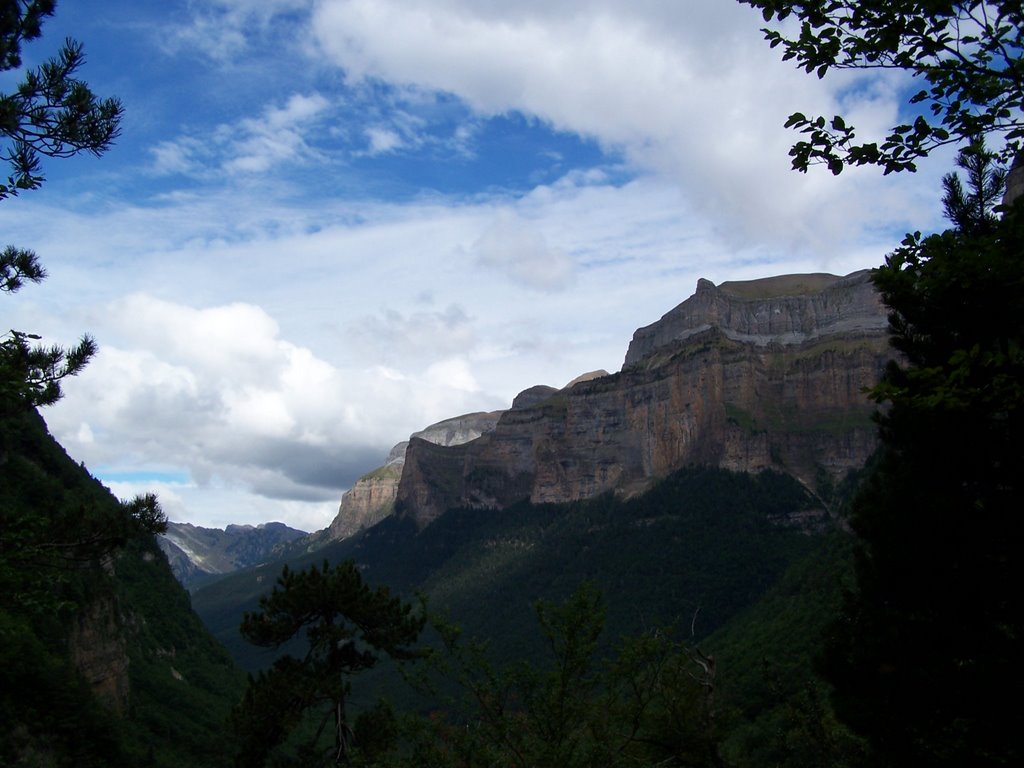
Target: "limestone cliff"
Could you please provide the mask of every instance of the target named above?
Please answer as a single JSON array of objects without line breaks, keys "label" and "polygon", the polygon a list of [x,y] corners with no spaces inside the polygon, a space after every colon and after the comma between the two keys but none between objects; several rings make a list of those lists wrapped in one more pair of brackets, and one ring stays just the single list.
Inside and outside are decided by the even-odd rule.
[{"label": "limestone cliff", "polygon": [[[405,460],[405,454],[410,441],[403,441],[392,448],[384,465],[361,477],[342,497],[338,513],[328,529],[327,540],[341,540],[374,525],[393,511]],[[415,433],[410,438],[441,446],[455,446],[467,443],[494,429],[502,412],[472,413],[444,420]]]},{"label": "limestone cliff", "polygon": [[520,395],[491,432],[470,443],[449,448],[411,439],[395,504],[423,526],[452,506],[501,507],[523,499],[541,503],[582,499],[611,490],[629,492],[690,463],[700,463],[753,473],[770,467],[790,473],[812,488],[821,477],[836,478],[863,464],[875,445],[875,430],[870,418],[873,408],[862,390],[876,382],[889,356],[885,311],[865,271],[842,278],[830,275],[798,275],[717,286],[701,279],[696,294],[652,325],[636,332],[621,372],[583,381],[561,390],[535,386]]},{"label": "limestone cliff", "polygon": [[338,540],[346,538],[363,529],[374,525],[393,511],[399,480],[401,476],[404,457],[399,460],[391,462],[359,478],[353,486],[343,494],[338,513],[329,527],[328,540]]},{"label": "limestone cliff", "polygon": [[659,348],[715,328],[726,338],[761,347],[772,345],[788,346],[839,335],[886,333],[887,316],[879,297],[870,284],[870,272],[865,270],[841,278],[826,274],[790,275],[751,281],[726,282],[717,287],[708,280],[699,279],[695,295],[666,314],[656,323],[636,331],[626,355],[625,366],[636,363]]}]

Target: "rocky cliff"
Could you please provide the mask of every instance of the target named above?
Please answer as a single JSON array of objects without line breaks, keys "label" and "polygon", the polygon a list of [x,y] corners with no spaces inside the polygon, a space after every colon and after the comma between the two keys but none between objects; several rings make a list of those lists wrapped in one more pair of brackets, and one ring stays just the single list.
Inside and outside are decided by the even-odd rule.
[{"label": "rocky cliff", "polygon": [[424,526],[450,507],[501,507],[526,498],[536,503],[575,500],[614,490],[629,493],[685,465],[697,463],[750,472],[773,468],[790,473],[812,489],[862,465],[876,444],[871,406],[862,390],[876,382],[889,356],[885,311],[865,271],[844,277],[829,275],[797,275],[715,285],[702,279],[695,294],[652,325],[636,331],[620,373],[580,381],[565,388],[535,387],[520,394],[492,431],[464,445],[445,447],[414,437],[410,442],[396,500],[398,510]]},{"label": "rocky cliff", "polygon": [[717,287],[708,280],[699,279],[695,294],[653,324],[636,331],[626,355],[625,366],[630,366],[663,347],[715,328],[726,338],[759,347],[772,345],[788,347],[824,338],[854,334],[884,334],[887,327],[887,315],[876,292],[871,288],[869,271],[865,270],[841,278],[826,274],[789,275],[744,282],[726,282]]},{"label": "rocky cliff", "polygon": [[109,710],[123,716],[128,710],[130,687],[129,664],[126,637],[118,617],[116,601],[108,595],[94,599],[80,607],[71,628],[68,646],[73,664],[89,686],[97,700]]},{"label": "rocky cliff", "polygon": [[[377,523],[393,511],[405,460],[405,456],[409,441],[403,441],[392,448],[384,465],[361,477],[342,497],[338,513],[328,529],[328,537],[320,546],[331,540],[341,540]],[[502,411],[472,413],[444,420],[415,433],[410,438],[445,447],[461,445],[476,439],[494,429]]]}]

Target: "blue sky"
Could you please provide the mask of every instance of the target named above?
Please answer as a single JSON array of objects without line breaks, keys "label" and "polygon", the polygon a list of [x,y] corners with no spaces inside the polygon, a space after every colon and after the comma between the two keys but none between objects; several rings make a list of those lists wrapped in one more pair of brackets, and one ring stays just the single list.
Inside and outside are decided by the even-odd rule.
[{"label": "blue sky", "polygon": [[870,135],[896,123],[907,82],[896,76],[849,73],[819,81],[785,64],[761,41],[759,14],[724,0],[559,2],[455,0],[208,0],[204,2],[65,0],[26,53],[27,64],[51,54],[66,35],[83,42],[88,60],[81,74],[99,94],[120,96],[127,108],[121,139],[106,156],[47,162],[44,188],[0,205],[5,241],[35,249],[51,274],[45,283],[4,299],[11,326],[43,334],[48,342],[69,343],[86,330],[98,338],[101,354],[45,415],[56,437],[120,495],[156,489],[172,519],[217,526],[278,520],[309,530],[327,525],[350,482],[381,463],[392,445],[431,423],[466,412],[505,408],[517,392],[538,383],[561,386],[584,371],[619,369],[630,337],[690,295],[699,276],[718,282],[793,272],[846,272],[877,265],[907,229],[939,228],[938,177],[949,168],[949,156],[934,157],[913,176],[885,177],[873,169],[800,175],[789,170],[786,116],[793,111],[843,113]]}]

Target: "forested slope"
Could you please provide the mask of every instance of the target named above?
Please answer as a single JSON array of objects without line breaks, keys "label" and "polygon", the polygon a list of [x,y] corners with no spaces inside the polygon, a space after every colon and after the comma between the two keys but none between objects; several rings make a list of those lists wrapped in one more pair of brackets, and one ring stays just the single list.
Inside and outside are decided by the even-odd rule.
[{"label": "forested slope", "polygon": [[175,580],[153,537],[134,513],[64,453],[33,410],[0,419],[0,714],[4,722],[0,754],[2,764],[210,766],[227,765],[232,751],[223,734],[223,720],[243,688],[244,678],[191,610],[189,597]]}]

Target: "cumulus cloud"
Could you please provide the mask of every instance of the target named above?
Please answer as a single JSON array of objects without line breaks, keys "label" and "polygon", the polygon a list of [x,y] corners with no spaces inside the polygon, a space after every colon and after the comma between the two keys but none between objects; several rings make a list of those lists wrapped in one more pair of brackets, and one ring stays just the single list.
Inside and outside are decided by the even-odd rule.
[{"label": "cumulus cloud", "polygon": [[[330,522],[325,512],[358,477],[381,462],[393,443],[439,417],[455,403],[465,403],[468,410],[478,410],[482,395],[467,362],[446,355],[426,364],[420,376],[409,376],[380,367],[341,369],[316,356],[311,350],[282,339],[276,322],[260,307],[243,303],[196,308],[140,293],[110,302],[103,310],[105,336],[117,341],[103,345],[98,356],[68,390],[67,398],[46,414],[52,427],[75,457],[92,467],[138,478],[130,482],[119,480],[124,490],[167,485],[161,478],[170,471],[188,479],[173,486],[172,509],[184,517],[186,503],[208,506],[209,500],[196,502],[201,493],[236,489],[238,497],[289,502],[296,516],[304,504],[307,525],[315,507],[321,528]],[[217,519],[244,523],[249,510],[220,510]],[[438,318],[457,328],[465,319],[455,307]]]}]

